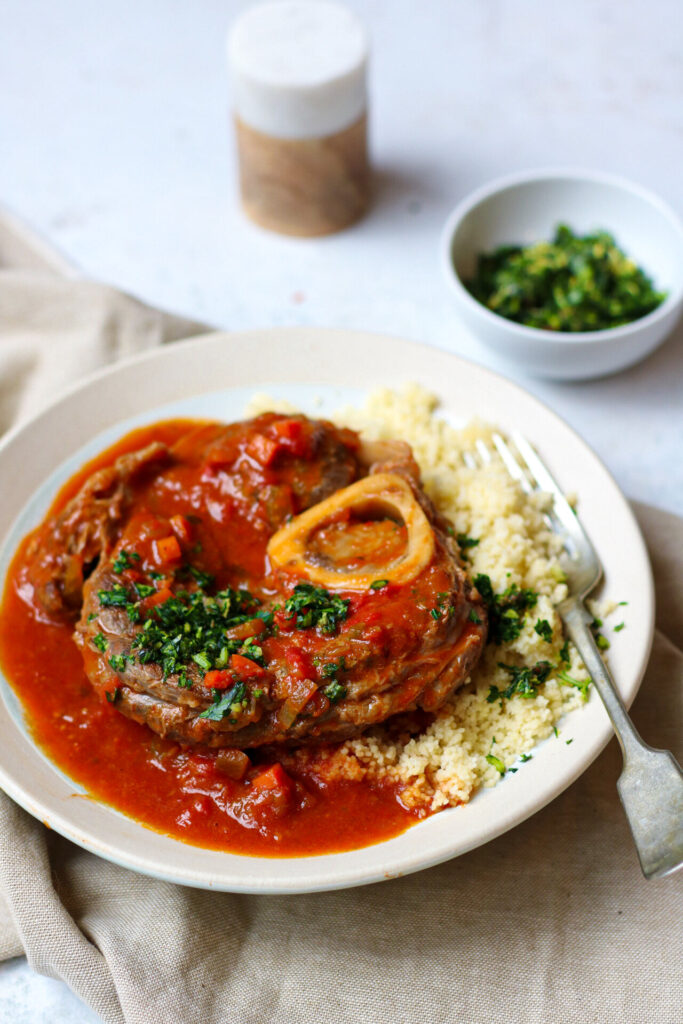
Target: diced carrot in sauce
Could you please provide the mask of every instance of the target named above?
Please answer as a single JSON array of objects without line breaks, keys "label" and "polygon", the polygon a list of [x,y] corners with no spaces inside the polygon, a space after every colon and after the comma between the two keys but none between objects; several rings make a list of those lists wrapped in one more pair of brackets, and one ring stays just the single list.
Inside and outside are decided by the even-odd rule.
[{"label": "diced carrot in sauce", "polygon": [[301,420],[292,418],[279,420],[272,423],[269,428],[269,433],[277,438],[282,448],[296,456],[306,458],[311,455],[311,432]]},{"label": "diced carrot in sauce", "polygon": [[219,445],[214,445],[206,454],[204,465],[209,470],[219,469],[232,464],[235,460],[235,452],[232,448],[226,449]]},{"label": "diced carrot in sauce", "polygon": [[279,437],[292,441],[300,439],[303,433],[303,424],[301,420],[295,419],[285,419],[274,422],[270,429]]},{"label": "diced carrot in sauce", "polygon": [[247,452],[258,463],[266,467],[272,464],[276,457],[280,448],[279,442],[263,434],[254,434],[247,445]]},{"label": "diced carrot in sauce", "polygon": [[252,660],[237,654],[232,654],[230,658],[230,666],[233,671],[239,674],[242,678],[259,677],[265,675],[265,671],[262,667]]},{"label": "diced carrot in sauce", "polygon": [[271,425],[270,430],[277,438],[280,446],[292,454],[299,457],[306,457],[310,456],[311,442],[310,433],[305,430],[301,421],[292,419],[275,422]]},{"label": "diced carrot in sauce", "polygon": [[206,687],[219,690],[227,689],[234,684],[234,676],[232,672],[228,670],[211,670],[204,675],[203,683]]},{"label": "diced carrot in sauce", "polygon": [[182,556],[182,551],[177,538],[173,535],[168,535],[170,536],[158,539],[153,542],[154,555],[158,563],[163,565],[172,562],[180,560]]},{"label": "diced carrot in sauce", "polygon": [[164,603],[168,600],[173,597],[173,592],[167,587],[163,587],[155,593],[143,599],[140,603],[140,609],[144,612]]},{"label": "diced carrot in sauce", "polygon": [[229,628],[225,631],[227,639],[235,639],[242,640],[254,636],[260,635],[265,630],[265,624],[262,619],[256,618]]},{"label": "diced carrot in sauce", "polygon": [[145,579],[145,574],[140,570],[134,567],[127,567],[118,574],[122,575],[131,582],[143,582]]},{"label": "diced carrot in sauce", "polygon": [[274,621],[279,633],[291,633],[295,632],[297,628],[296,623],[296,615],[289,616],[283,607],[274,611]]},{"label": "diced carrot in sauce", "polygon": [[291,675],[298,679],[309,679],[314,676],[313,668],[309,659],[306,654],[297,647],[293,646],[286,649],[284,653],[285,659],[291,670]]},{"label": "diced carrot in sauce", "polygon": [[252,785],[259,789],[269,790],[274,789],[279,789],[291,786],[292,781],[285,771],[280,763],[276,762],[272,766],[256,775],[252,780]]},{"label": "diced carrot in sauce", "polygon": [[192,540],[192,526],[188,519],[182,515],[178,514],[170,517],[169,521],[178,540],[188,545]]}]

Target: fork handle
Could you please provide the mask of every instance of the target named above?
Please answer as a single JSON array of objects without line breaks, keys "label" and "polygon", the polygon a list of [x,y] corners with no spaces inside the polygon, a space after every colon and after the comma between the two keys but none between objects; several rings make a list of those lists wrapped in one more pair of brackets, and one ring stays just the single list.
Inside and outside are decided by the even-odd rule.
[{"label": "fork handle", "polygon": [[601,657],[589,626],[592,618],[580,600],[566,602],[562,610],[568,633],[577,648],[607,711],[622,749],[624,768],[617,784],[620,798],[631,830],[643,873],[646,878],[661,877],[683,865],[683,772],[669,751],[656,750],[644,743],[634,726],[618,693],[610,674]]},{"label": "fork handle", "polygon": [[629,758],[635,756],[645,745],[634,726],[599,651],[590,627],[593,618],[580,600],[574,600],[569,607],[563,609],[563,616],[568,632],[578,651],[609,716],[622,749],[625,765]]}]

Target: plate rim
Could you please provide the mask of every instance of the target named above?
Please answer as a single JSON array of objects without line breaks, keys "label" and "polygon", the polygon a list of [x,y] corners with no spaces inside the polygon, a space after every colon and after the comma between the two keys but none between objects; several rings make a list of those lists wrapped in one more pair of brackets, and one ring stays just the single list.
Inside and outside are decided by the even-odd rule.
[{"label": "plate rim", "polygon": [[[323,861],[330,865],[328,870],[317,870],[311,880],[285,879],[250,881],[232,877],[212,878],[205,871],[185,869],[179,872],[160,865],[147,855],[122,853],[72,823],[68,816],[33,798],[0,761],[0,787],[29,813],[80,846],[122,866],[166,881],[207,889],[251,893],[301,893],[337,889],[371,883],[422,870],[465,853],[496,838],[546,806],[579,777],[607,745],[613,734],[607,718],[588,754],[578,759],[571,770],[565,770],[533,805],[500,816],[475,839],[456,848],[401,857],[371,871],[347,865],[340,871],[334,860],[382,848],[402,837],[344,853],[290,858],[262,858],[222,853],[222,857],[236,857],[244,864],[273,863],[281,865],[308,863],[319,867]],[[101,381],[127,373],[130,368],[167,359],[177,352],[203,345],[279,339],[284,335],[299,336],[302,342],[339,343],[343,338],[372,339],[383,345],[399,345],[414,350],[417,356],[444,358],[452,365],[515,394],[569,433],[611,483],[621,502],[621,511],[640,543],[648,614],[644,629],[644,642],[631,689],[625,698],[628,707],[635,697],[647,666],[654,636],[654,581],[645,543],[633,511],[607,467],[575,429],[537,397],[503,375],[447,351],[424,343],[379,333],[333,328],[286,326],[229,332],[213,331],[139,353],[101,369],[74,384],[31,418],[16,425],[0,440],[0,465],[6,450],[25,433],[33,429]],[[195,852],[198,856],[218,853],[165,837],[168,841]],[[17,733],[33,755],[45,756],[15,724]],[[137,413],[157,408],[160,402],[141,400]],[[149,836],[161,835],[132,819],[126,819]],[[2,548],[17,518],[12,515],[7,532],[3,531]],[[84,446],[81,442],[69,454],[75,455]],[[400,835],[404,836],[420,827],[419,823]],[[9,711],[3,697],[0,713]],[[70,456],[58,456],[57,467]],[[109,429],[116,426],[122,420],[109,422]],[[446,811],[431,817],[427,822],[450,812]],[[371,381],[363,390],[378,386]],[[252,390],[268,385],[255,383]],[[21,502],[19,516],[26,504]],[[94,806],[108,807],[95,801]]]}]

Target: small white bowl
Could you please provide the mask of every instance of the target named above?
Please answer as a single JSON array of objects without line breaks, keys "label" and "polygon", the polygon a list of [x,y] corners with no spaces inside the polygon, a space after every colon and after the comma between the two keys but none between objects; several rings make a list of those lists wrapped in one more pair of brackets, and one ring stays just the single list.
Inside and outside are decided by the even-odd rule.
[{"label": "small white bowl", "polygon": [[[442,242],[443,265],[461,317],[481,341],[509,362],[536,376],[573,380],[592,378],[612,373],[639,361],[656,348],[674,328],[683,310],[683,226],[673,211],[657,197],[643,188],[615,176],[578,170],[557,169],[523,173],[497,180],[468,196],[453,212],[445,225]],[[558,223],[565,223],[580,234],[599,228],[612,233],[617,243],[651,278],[656,289],[667,292],[667,299],[651,313],[629,324],[599,331],[564,333],[523,326],[492,312],[476,300],[461,283],[475,273],[477,256],[504,244],[527,244],[551,238]]]}]

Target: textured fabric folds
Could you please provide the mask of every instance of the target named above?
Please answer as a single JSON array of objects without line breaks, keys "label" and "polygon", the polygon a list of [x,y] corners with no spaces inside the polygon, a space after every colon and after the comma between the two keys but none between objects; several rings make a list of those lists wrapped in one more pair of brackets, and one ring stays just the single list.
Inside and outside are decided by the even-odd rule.
[{"label": "textured fabric folds", "polygon": [[[683,1002],[680,956],[683,939],[682,876],[649,883],[642,878],[615,786],[621,761],[614,741],[574,785],[531,819],[492,843],[430,871],[360,889],[304,896],[245,896],[193,890],[138,875],[94,856],[52,832],[0,793],[0,959],[25,953],[36,971],[64,981],[109,1024],[321,1024],[324,1020],[342,1024],[476,1024],[574,1022],[582,1024],[676,1024]],[[197,325],[161,314],[108,288],[57,274],[55,267],[27,257],[0,216],[0,253],[22,251],[21,269],[0,271],[0,430],[32,411],[52,393],[83,373],[129,352],[198,331]],[[632,712],[637,726],[649,743],[681,754],[683,674],[683,520],[644,505],[635,507],[657,571],[658,625],[651,662]]]}]

